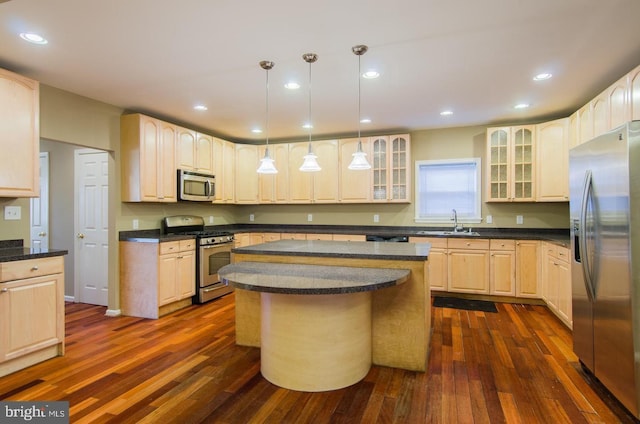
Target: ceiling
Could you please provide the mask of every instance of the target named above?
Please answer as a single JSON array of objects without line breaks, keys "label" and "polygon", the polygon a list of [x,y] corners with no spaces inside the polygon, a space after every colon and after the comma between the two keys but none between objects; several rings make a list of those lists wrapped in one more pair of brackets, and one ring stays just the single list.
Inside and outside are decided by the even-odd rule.
[{"label": "ceiling", "polygon": [[[361,79],[361,115],[373,121],[360,127],[363,133],[401,132],[444,127],[541,121],[570,114],[640,63],[640,0],[398,0],[394,1],[334,0],[315,1],[283,0],[245,2],[234,0],[55,0],[0,0],[0,66],[33,78],[42,83],[132,111],[139,111],[236,141],[262,141],[266,135],[251,133],[253,127],[264,127],[266,119],[266,72],[258,65],[262,59],[276,62],[269,74],[269,140],[306,140],[310,134],[301,125],[308,120],[311,93],[312,137],[355,136],[358,130],[358,57],[350,50],[353,45],[366,44],[370,50],[360,58],[362,72],[374,67],[382,74],[376,80]],[[48,39],[48,45],[30,45],[17,36],[21,32],[38,32]],[[284,89],[285,81],[298,80],[303,87],[295,91]],[[531,78],[541,72],[553,73],[553,79],[536,82]],[[319,58],[310,68],[301,55],[312,52]],[[201,103],[209,109],[196,112],[192,106]],[[530,103],[527,109],[513,109],[516,103]],[[449,116],[439,115],[445,108],[454,112]]]}]

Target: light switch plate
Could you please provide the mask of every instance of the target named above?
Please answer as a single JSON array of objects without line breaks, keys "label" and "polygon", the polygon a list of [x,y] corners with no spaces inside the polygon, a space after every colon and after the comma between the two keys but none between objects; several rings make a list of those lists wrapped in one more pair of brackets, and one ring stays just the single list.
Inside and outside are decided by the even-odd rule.
[{"label": "light switch plate", "polygon": [[21,207],[19,206],[5,206],[4,209],[4,219],[7,220],[20,220],[21,218]]},{"label": "light switch plate", "polygon": [[521,215],[517,215],[516,218],[516,224],[523,224],[523,216]]}]

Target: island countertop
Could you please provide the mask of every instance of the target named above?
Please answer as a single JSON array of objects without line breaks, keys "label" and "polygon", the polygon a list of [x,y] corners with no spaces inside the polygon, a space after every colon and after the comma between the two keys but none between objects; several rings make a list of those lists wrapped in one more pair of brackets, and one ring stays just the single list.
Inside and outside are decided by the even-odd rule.
[{"label": "island countertop", "polygon": [[263,255],[277,255],[323,257],[359,259],[399,260],[406,261],[423,261],[427,259],[431,245],[430,243],[401,243],[367,242],[334,241],[320,240],[280,240],[250,246],[233,248],[232,253]]},{"label": "island countertop", "polygon": [[253,291],[288,294],[341,294],[376,290],[397,285],[406,282],[411,271],[404,269],[369,268],[294,264],[281,264],[245,262],[223,266],[218,272],[221,278],[230,282],[237,288]]}]

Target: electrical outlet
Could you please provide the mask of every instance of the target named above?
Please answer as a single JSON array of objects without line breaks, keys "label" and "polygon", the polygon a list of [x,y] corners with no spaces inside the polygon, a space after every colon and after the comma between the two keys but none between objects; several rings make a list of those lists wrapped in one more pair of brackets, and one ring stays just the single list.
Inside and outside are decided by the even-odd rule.
[{"label": "electrical outlet", "polygon": [[132,227],[135,231],[136,230],[139,228],[139,220],[137,219],[133,219],[132,222]]},{"label": "electrical outlet", "polygon": [[255,218],[254,214],[250,214],[249,217],[250,222],[254,222]]},{"label": "electrical outlet", "polygon": [[521,215],[517,215],[516,218],[516,224],[523,224],[523,216]]},{"label": "electrical outlet", "polygon": [[374,223],[378,223],[379,221],[379,216],[378,214],[374,214],[373,217],[373,221]]},{"label": "electrical outlet", "polygon": [[214,216],[209,216],[209,224],[213,224],[214,222]]},{"label": "electrical outlet", "polygon": [[492,215],[487,215],[485,220],[487,224],[492,224],[493,222]]},{"label": "electrical outlet", "polygon": [[307,220],[308,222],[312,222],[313,218],[312,214],[308,214],[307,216]]},{"label": "electrical outlet", "polygon": [[4,219],[7,220],[20,220],[21,218],[21,207],[19,206],[5,206],[4,209]]}]

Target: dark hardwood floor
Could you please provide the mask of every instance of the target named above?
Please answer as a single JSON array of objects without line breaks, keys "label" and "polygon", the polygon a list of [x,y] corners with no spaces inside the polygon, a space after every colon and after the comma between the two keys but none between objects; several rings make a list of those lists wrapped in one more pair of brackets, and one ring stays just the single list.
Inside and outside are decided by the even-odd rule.
[{"label": "dark hardwood floor", "polygon": [[0,400],[66,400],[70,402],[71,422],[82,423],[390,423],[563,423],[625,423],[634,421],[595,383],[584,374],[571,348],[571,334],[545,307],[515,304],[498,304],[498,314],[432,307],[433,333],[428,373],[420,373],[374,366],[364,380],[348,388],[324,393],[306,393],[287,390],[272,385],[260,375],[260,349],[236,346],[234,342],[234,311],[233,294],[203,306],[193,306],[156,320],[127,317],[105,318],[105,308],[81,304],[66,304],[67,354],[0,379]]}]

